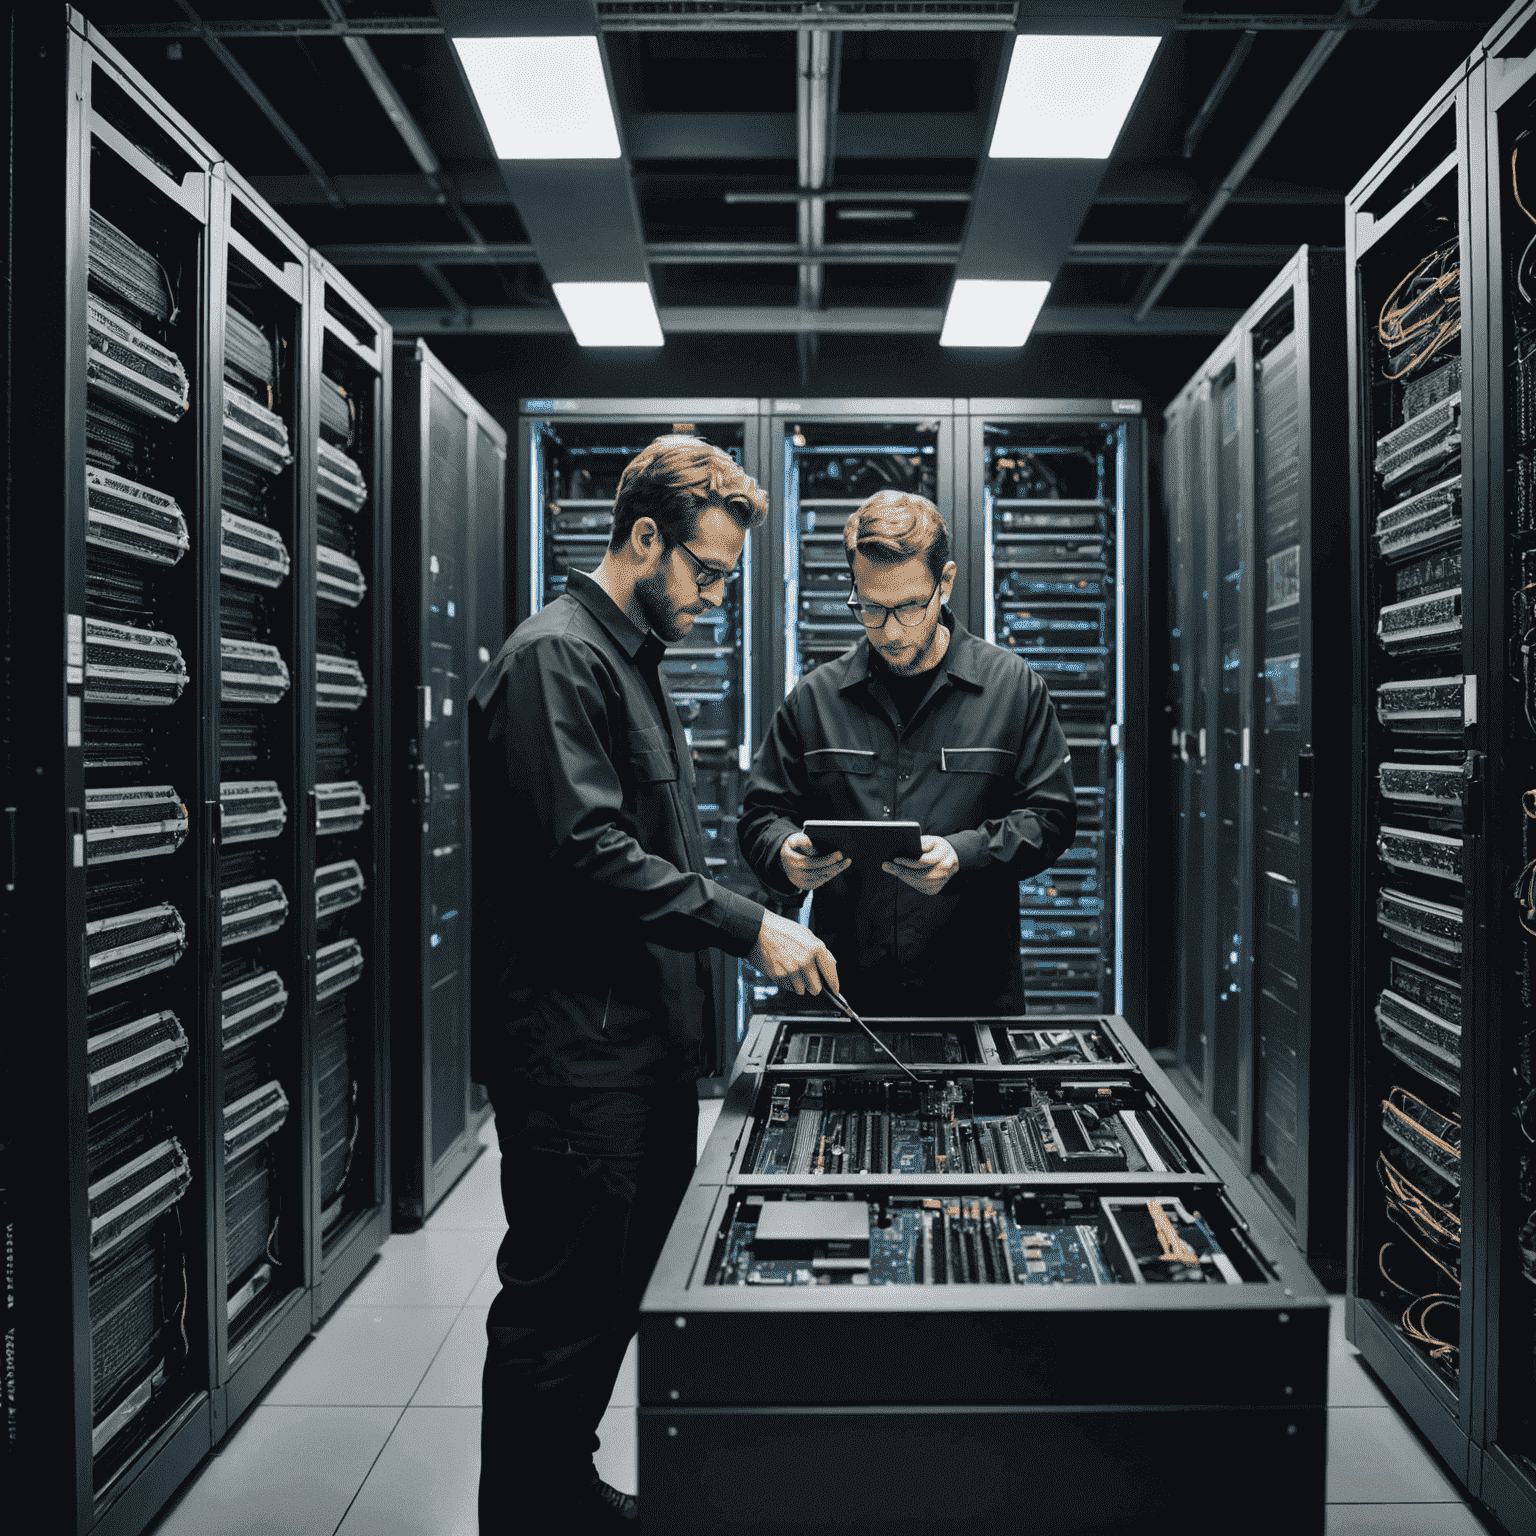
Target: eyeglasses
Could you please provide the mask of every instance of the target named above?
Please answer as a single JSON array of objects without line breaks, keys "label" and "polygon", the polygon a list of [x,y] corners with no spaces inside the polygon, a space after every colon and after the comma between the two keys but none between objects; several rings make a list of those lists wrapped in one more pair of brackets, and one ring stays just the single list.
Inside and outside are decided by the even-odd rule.
[{"label": "eyeglasses", "polygon": [[905,627],[915,627],[921,623],[940,588],[941,582],[936,582],[934,589],[927,599],[920,601],[914,600],[890,607],[864,600],[855,592],[846,600],[846,604],[866,628],[881,630],[892,612],[896,615],[899,624]]},{"label": "eyeglasses", "polygon": [[740,576],[740,571],[736,568],[724,570],[700,560],[686,544],[680,541],[676,547],[683,550],[696,569],[695,582],[698,589],[701,593],[717,583],[723,583],[728,586],[735,582]]}]

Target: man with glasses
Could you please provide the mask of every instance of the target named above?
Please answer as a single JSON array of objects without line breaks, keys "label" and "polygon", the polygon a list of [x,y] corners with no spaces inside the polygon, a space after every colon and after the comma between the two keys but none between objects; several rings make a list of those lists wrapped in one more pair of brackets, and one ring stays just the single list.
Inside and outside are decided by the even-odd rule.
[{"label": "man with glasses", "polygon": [[[860,1013],[895,1015],[1019,1014],[1025,1011],[1019,939],[1018,881],[1049,868],[1073,840],[1077,815],[1069,753],[1046,686],[1023,658],[969,634],[947,606],[955,576],[948,529],[931,501],[905,492],[883,489],[854,511],[843,531],[852,609],[866,633],[849,651],[805,675],[778,710],[755,760],[737,833],[744,858],[768,888],[790,896],[814,892],[811,926],[838,955],[844,995]],[[924,829],[921,857],[861,867],[834,848],[819,848],[799,829],[810,820],[918,820]]]},{"label": "man with glasses", "polygon": [[667,645],[686,639],[696,618],[721,603],[751,528],[764,522],[767,497],[726,452],[691,437],[660,437],[628,464],[618,486],[610,544],[595,573],[570,572],[566,593],[518,627],[476,684],[470,704],[475,1078],[489,1087],[496,1115],[508,1233],[496,1257],[501,1289],[490,1309],[482,1407],[481,1531],[634,1529],[637,1501],[600,1481],[593,1466],[596,1431],[636,1324],[639,1300],[695,1166],[696,1079],[710,1068],[717,952],[746,957],[783,987],[815,993],[838,982],[832,953],[803,927],[708,879],[688,742],[658,669]]}]

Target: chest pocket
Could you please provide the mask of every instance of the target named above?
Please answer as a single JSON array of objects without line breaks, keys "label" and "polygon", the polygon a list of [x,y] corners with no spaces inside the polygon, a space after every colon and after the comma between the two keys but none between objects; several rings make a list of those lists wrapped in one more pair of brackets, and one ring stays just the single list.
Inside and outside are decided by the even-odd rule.
[{"label": "chest pocket", "polygon": [[941,771],[948,773],[963,773],[999,776],[1009,773],[1013,766],[1015,754],[1005,749],[993,748],[942,748],[940,753],[941,761]]},{"label": "chest pocket", "polygon": [[630,730],[628,752],[631,769],[636,780],[642,784],[653,784],[674,781],[678,779],[678,770],[669,741],[659,729]]},{"label": "chest pocket", "polygon": [[832,773],[871,775],[875,773],[877,765],[877,754],[871,750],[831,748],[806,750],[805,757],[807,772],[811,774]]}]

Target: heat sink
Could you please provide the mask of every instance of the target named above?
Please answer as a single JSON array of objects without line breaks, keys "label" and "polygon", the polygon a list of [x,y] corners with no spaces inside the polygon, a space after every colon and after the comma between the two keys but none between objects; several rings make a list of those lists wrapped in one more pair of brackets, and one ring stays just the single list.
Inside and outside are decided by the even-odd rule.
[{"label": "heat sink", "polygon": [[287,427],[282,418],[247,396],[225,387],[223,398],[223,451],[271,476],[279,475],[292,461]]},{"label": "heat sink", "polygon": [[88,1109],[93,1112],[175,1072],[183,1065],[190,1046],[177,1016],[167,1009],[132,1018],[136,1010],[129,1004],[88,1021],[87,1060]]},{"label": "heat sink", "polygon": [[85,789],[86,859],[88,864],[122,861],[172,853],[185,841],[189,826],[188,811],[171,785],[161,785],[114,789]]},{"label": "heat sink", "polygon": [[271,528],[227,510],[221,510],[221,572],[223,576],[267,588],[277,588],[289,574],[291,567],[290,556],[280,535]]},{"label": "heat sink", "polygon": [[91,389],[136,412],[167,422],[179,421],[190,405],[190,387],[187,374],[176,354],[147,336],[99,302],[87,296],[86,309],[88,354],[86,378]]},{"label": "heat sink", "polygon": [[224,984],[221,995],[222,1048],[227,1052],[278,1023],[285,1013],[289,995],[281,978],[274,970],[253,967]]},{"label": "heat sink", "polygon": [[224,845],[274,838],[280,835],[286,823],[287,808],[277,781],[220,782],[221,840]]},{"label": "heat sink", "polygon": [[358,663],[350,658],[320,654],[317,658],[317,681],[315,707],[322,710],[357,710],[368,695],[368,688]]},{"label": "heat sink", "polygon": [[348,455],[321,438],[317,444],[317,494],[322,498],[350,512],[358,512],[367,501],[368,491],[361,469]]},{"label": "heat sink", "polygon": [[361,946],[355,938],[347,938],[319,947],[316,953],[316,1000],[322,1000],[334,996],[360,979],[364,966],[364,959]]},{"label": "heat sink", "polygon": [[174,566],[190,548],[186,520],[178,503],[170,496],[106,470],[88,465],[86,472],[87,498],[87,543],[157,565]]},{"label": "heat sink", "polygon": [[222,942],[226,947],[251,940],[276,931],[284,924],[289,910],[289,902],[281,885],[276,879],[268,878],[242,882],[226,888],[221,892],[221,918]]},{"label": "heat sink", "polygon": [[164,323],[172,314],[172,298],[167,277],[156,258],[99,213],[91,210],[88,249],[88,274],[93,285],[113,295],[148,317]]},{"label": "heat sink", "polygon": [[90,1255],[93,1260],[103,1257],[160,1215],[172,1208],[184,1195],[192,1180],[190,1162],[178,1139],[169,1136],[88,1186],[90,1225]]},{"label": "heat sink", "polygon": [[360,903],[366,888],[366,882],[360,866],[356,860],[344,860],[317,868],[315,875],[316,915],[322,919]]},{"label": "heat sink", "polygon": [[176,908],[164,902],[86,922],[87,992],[92,995],[176,964],[187,949],[186,927]]},{"label": "heat sink", "polygon": [[352,832],[361,829],[370,808],[362,785],[354,779],[315,784],[316,835],[328,835]]},{"label": "heat sink", "polygon": [[225,312],[224,363],[226,373],[233,368],[243,378],[263,386],[269,391],[276,381],[273,345],[258,326],[231,304]]},{"label": "heat sink", "polygon": [[221,699],[226,703],[276,704],[290,687],[290,675],[285,661],[274,646],[254,641],[221,637]]},{"label": "heat sink", "polygon": [[355,407],[350,395],[343,385],[322,374],[318,386],[319,422],[322,431],[344,446],[352,446],[355,421]]},{"label": "heat sink", "polygon": [[273,1136],[285,1123],[289,1109],[289,1102],[279,1082],[274,1078],[225,1106],[223,1114],[223,1131],[226,1165]]},{"label": "heat sink", "polygon": [[358,607],[366,594],[367,586],[361,566],[349,556],[320,543],[317,547],[317,597],[353,608]]},{"label": "heat sink", "polygon": [[160,706],[172,704],[179,698],[190,677],[174,636],[160,631],[144,630],[88,616],[85,625],[86,639],[85,702],[123,705]]}]

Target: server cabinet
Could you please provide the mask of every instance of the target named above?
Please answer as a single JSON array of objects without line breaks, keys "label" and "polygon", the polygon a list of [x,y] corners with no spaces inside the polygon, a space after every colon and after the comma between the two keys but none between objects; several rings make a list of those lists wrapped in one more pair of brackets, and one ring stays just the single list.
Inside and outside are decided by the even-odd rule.
[{"label": "server cabinet", "polygon": [[1346,961],[1344,891],[1328,873],[1331,854],[1347,839],[1349,807],[1339,766],[1348,754],[1347,612],[1345,431],[1341,393],[1342,254],[1301,248],[1178,397],[1166,414],[1165,504],[1171,522],[1172,668],[1169,691],[1178,841],[1177,1072],[1191,1098],[1229,1143],[1319,1272],[1342,1274],[1345,1243],[1342,1169],[1347,1101],[1345,1076],[1328,1045],[1328,992]]},{"label": "server cabinet", "polygon": [[[726,1101],[642,1303],[639,1339],[639,1459],[650,1516],[672,1531],[769,1530],[814,1523],[859,1532],[920,1532],[947,1523],[1016,1522],[1020,1498],[1050,1509],[1053,1528],[1086,1533],[1157,1523],[1187,1491],[1189,1446],[1197,1444],[1266,1489],[1273,1524],[1311,1533],[1323,1530],[1328,1310],[1325,1296],[1239,1168],[1201,1125],[1180,1118],[1178,1096],[1122,1017],[872,1020],[915,1083],[841,1019],[800,1015],[754,1018]],[[740,1478],[741,1459],[814,1469],[805,1477]],[[1148,1370],[1148,1348],[1178,1370]]]},{"label": "server cabinet", "polygon": [[499,618],[477,613],[476,566],[484,550],[497,553],[504,510],[506,434],[420,340],[394,344],[393,607],[396,760],[400,765],[394,790],[398,838],[392,869],[396,948],[391,1019],[393,1087],[393,1193],[396,1225],[418,1226],[479,1152],[470,1089],[469,968],[470,898],[467,702],[479,665],[476,649],[490,659],[489,639],[501,644]]},{"label": "server cabinet", "polygon": [[45,1509],[60,1530],[139,1529],[211,1445],[218,1373],[213,1318],[224,1309],[212,1258],[220,1218],[217,1149],[218,1005],[218,780],[210,730],[218,699],[216,466],[224,211],[213,150],[152,94],[75,12],[11,12],[12,150],[7,328],[7,506],[4,963],[5,1015],[6,1368],[3,1378],[7,1491],[17,1508]]},{"label": "server cabinet", "polygon": [[390,1191],[388,1005],[392,995],[388,888],[391,868],[390,757],[391,430],[392,331],[386,322],[332,265],[310,251],[309,402],[306,418],[312,519],[304,534],[310,576],[303,595],[315,638],[306,724],[313,743],[313,777],[306,816],[313,819],[313,863],[303,872],[306,919],[315,925],[305,989],[312,1016],[316,1109],[311,1128],[311,1155],[317,1174],[310,1187],[314,1321],[330,1311],[378,1250],[389,1230]]},{"label": "server cabinet", "polygon": [[[591,571],[600,563],[611,533],[613,501],[624,465],[658,436],[676,432],[699,436],[730,453],[761,483],[758,402],[754,399],[523,400],[518,449],[517,532],[508,568],[515,594],[514,620],[529,616],[563,593],[569,569]],[[756,577],[774,524],[749,534],[741,565],[742,577],[728,586],[720,607],[700,615],[687,642],[669,647],[661,668],[692,748],[697,803],[708,846],[709,875],[729,887],[761,899],[755,880],[739,857],[735,830],[754,737],[752,710],[763,661],[754,637],[754,604],[763,588]],[[730,966],[715,1005],[715,1070],[722,1073],[733,1058],[747,1017],[746,966]]]},{"label": "server cabinet", "polygon": [[1071,750],[1078,809],[1078,835],[1055,868],[1020,884],[1020,937],[1028,1009],[1039,1014],[1110,1011],[1142,1017],[1145,986],[1144,850],[1146,839],[1146,474],[1145,429],[1139,400],[972,400],[962,428],[965,432],[964,557],[971,573],[971,614],[976,633],[1025,657],[1048,685]]}]

